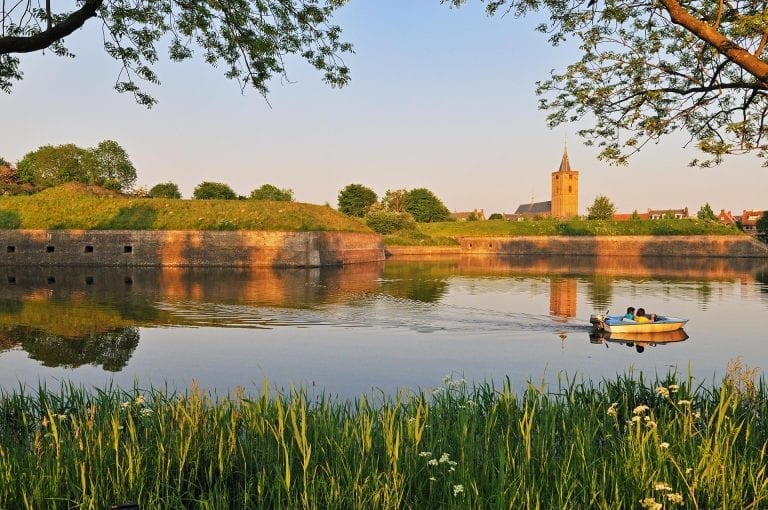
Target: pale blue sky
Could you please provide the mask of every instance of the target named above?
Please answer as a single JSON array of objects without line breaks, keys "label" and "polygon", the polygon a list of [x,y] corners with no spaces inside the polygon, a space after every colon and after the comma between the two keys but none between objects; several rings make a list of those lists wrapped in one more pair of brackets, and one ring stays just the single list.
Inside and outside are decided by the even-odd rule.
[{"label": "pale blue sky", "polygon": [[574,46],[549,47],[545,36],[534,31],[535,21],[486,17],[478,4],[457,10],[441,6],[437,0],[353,0],[336,18],[357,52],[346,59],[352,70],[352,84],[336,90],[321,83],[319,74],[301,61],[291,61],[288,84],[276,79],[267,101],[250,89],[241,95],[237,84],[224,78],[222,71],[197,62],[161,64],[158,68],[162,86],[150,89],[160,103],[149,111],[112,90],[119,68],[102,51],[99,21],[93,21],[67,41],[78,56],[74,61],[45,54],[24,57],[25,80],[16,84],[11,95],[0,94],[0,155],[14,162],[41,145],[71,143],[86,147],[110,138],[125,147],[138,171],[139,184],[148,186],[173,180],[188,198],[195,185],[205,180],[225,182],[243,196],[265,182],[294,190],[297,201],[336,205],[337,192],[349,183],[362,183],[381,195],[388,189],[426,187],[434,191],[452,211],[481,208],[488,212],[511,212],[522,202],[549,200],[550,172],[558,166],[566,138],[572,167],[580,172],[580,209],[583,213],[599,193],[609,196],[620,211],[688,207],[693,214],[706,201],[716,210],[768,209],[768,172],[753,155],[737,157],[717,168],[705,170],[686,167],[696,151],[682,148],[682,136],[645,149],[628,167],[611,167],[596,160],[597,150],[583,146],[573,125],[549,131],[537,106],[535,82],[574,59]]}]

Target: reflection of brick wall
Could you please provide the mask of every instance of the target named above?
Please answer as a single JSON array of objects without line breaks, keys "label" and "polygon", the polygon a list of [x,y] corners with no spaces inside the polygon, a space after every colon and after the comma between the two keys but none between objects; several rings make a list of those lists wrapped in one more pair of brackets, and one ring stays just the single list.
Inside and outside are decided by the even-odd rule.
[{"label": "reflection of brick wall", "polygon": [[233,267],[309,267],[330,266],[383,260],[384,254],[380,236],[376,234],[344,232],[176,231],[150,231],[0,230],[0,265],[73,265],[96,266],[210,266]]},{"label": "reflection of brick wall", "polygon": [[757,257],[768,258],[768,247],[744,235],[731,236],[587,236],[575,237],[553,236],[486,237],[465,237],[460,239],[460,253],[468,253],[514,255],[539,255],[595,256],[608,257],[614,256],[671,257]]}]

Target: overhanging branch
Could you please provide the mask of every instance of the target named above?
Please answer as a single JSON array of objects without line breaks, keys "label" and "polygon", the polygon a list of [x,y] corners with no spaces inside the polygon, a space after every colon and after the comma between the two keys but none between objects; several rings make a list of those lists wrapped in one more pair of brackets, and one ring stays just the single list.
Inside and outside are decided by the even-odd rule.
[{"label": "overhanging branch", "polygon": [[82,27],[87,20],[96,16],[97,11],[102,4],[104,0],[86,0],[81,8],[73,12],[62,21],[43,31],[30,36],[12,36],[0,37],[0,55],[15,53],[28,53],[42,50],[48,47]]}]

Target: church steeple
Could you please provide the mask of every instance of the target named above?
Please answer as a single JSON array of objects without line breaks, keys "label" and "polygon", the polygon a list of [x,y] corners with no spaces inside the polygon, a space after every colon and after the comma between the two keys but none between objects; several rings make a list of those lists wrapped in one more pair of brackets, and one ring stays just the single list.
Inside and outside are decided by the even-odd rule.
[{"label": "church steeple", "polygon": [[567,146],[565,146],[564,149],[561,162],[559,168],[558,172],[570,172],[572,171],[570,165],[567,150]]},{"label": "church steeple", "polygon": [[561,162],[557,171],[552,172],[552,199],[551,216],[555,218],[564,219],[570,219],[578,216],[578,186],[579,172],[572,169],[570,163],[567,150],[567,146],[564,146]]}]

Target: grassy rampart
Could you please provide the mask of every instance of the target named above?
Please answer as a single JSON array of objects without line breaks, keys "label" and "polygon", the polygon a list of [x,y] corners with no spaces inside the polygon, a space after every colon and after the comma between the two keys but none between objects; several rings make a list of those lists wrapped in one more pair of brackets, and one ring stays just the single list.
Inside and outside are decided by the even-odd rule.
[{"label": "grassy rampart", "polygon": [[76,185],[64,185],[29,196],[12,196],[0,197],[0,228],[4,229],[165,230],[245,230],[268,231],[338,231],[371,232],[365,225],[329,207],[302,203],[243,200],[193,200],[134,198],[95,194],[84,187]]},{"label": "grassy rampart", "polygon": [[92,393],[65,386],[59,391],[0,393],[0,508],[107,508],[110,504],[138,503],[141,508],[349,508],[354,509],[495,508],[762,508],[768,505],[768,388],[743,369],[718,386],[709,388],[669,375],[655,382],[628,376],[596,384],[567,380],[551,392],[530,385],[523,393],[487,384],[469,388],[464,380],[450,380],[430,395],[419,394],[339,400],[322,397],[311,400],[303,390],[271,393],[266,383],[262,394],[250,398],[242,392],[216,399],[194,387],[182,396],[152,391],[106,389]]},{"label": "grassy rampart", "polygon": [[458,244],[456,240],[460,237],[473,237],[486,236],[491,237],[514,236],[618,236],[641,235],[657,236],[734,235],[743,234],[739,229],[714,222],[692,219],[639,220],[631,221],[589,220],[564,220],[543,219],[515,222],[500,220],[455,222],[441,222],[417,224],[417,230],[398,232],[383,236],[386,245],[443,245]]}]

